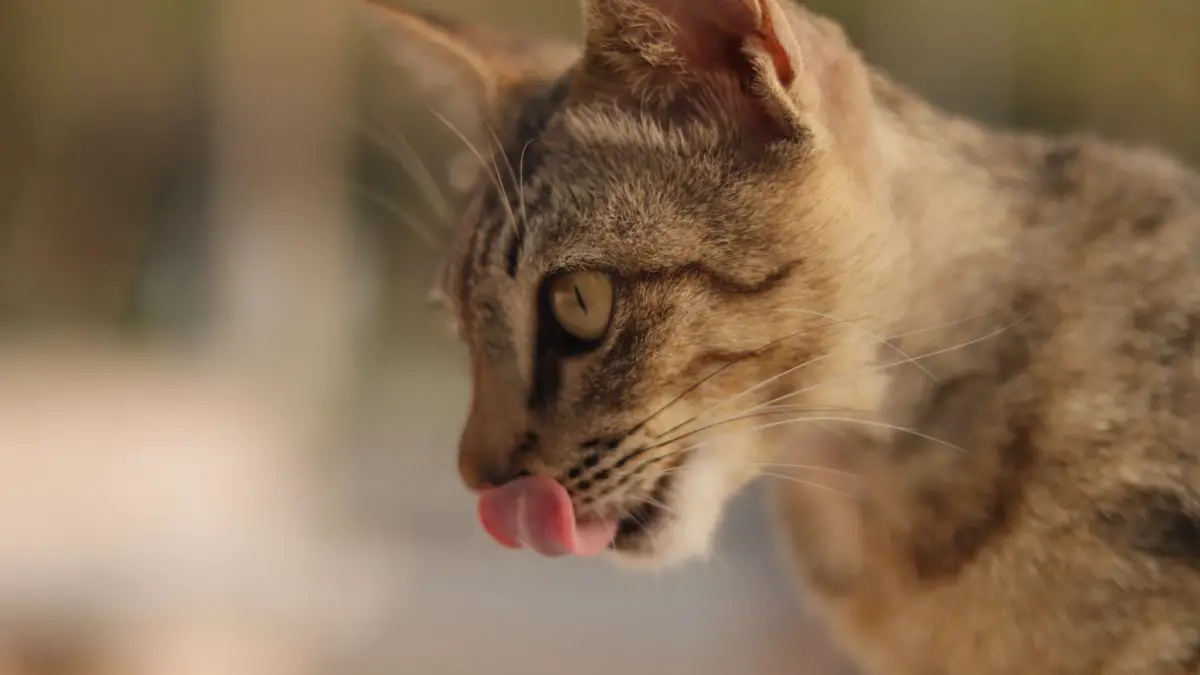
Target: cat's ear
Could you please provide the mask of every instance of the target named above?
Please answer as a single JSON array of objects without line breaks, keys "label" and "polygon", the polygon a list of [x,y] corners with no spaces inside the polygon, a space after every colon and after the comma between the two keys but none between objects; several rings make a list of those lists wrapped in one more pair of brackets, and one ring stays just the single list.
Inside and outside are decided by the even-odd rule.
[{"label": "cat's ear", "polygon": [[668,108],[709,115],[773,135],[811,135],[827,77],[841,52],[848,49],[838,30],[797,7],[785,10],[777,0],[586,0],[586,65],[594,83],[608,80],[643,104],[661,103]]},{"label": "cat's ear", "polygon": [[412,77],[413,81],[431,94],[435,111],[462,125],[463,132],[474,135],[486,125],[501,126],[523,96],[551,82],[567,70],[578,57],[579,51],[576,47],[543,39],[525,38],[455,20],[412,7],[407,3],[397,4],[383,0],[358,0],[368,28],[391,58]]}]

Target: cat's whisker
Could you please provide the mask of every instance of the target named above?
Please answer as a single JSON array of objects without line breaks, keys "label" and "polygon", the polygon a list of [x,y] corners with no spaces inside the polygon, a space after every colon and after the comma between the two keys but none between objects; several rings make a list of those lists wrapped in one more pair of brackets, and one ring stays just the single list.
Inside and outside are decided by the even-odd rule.
[{"label": "cat's whisker", "polygon": [[[808,471],[855,479],[860,479],[860,475],[827,467],[823,467],[814,465],[764,462],[756,462],[751,464],[759,469],[754,472],[756,476],[772,477],[801,485],[835,493],[850,498],[854,498],[851,494],[833,487],[794,476],[767,470],[772,468]],[[675,467],[664,471],[661,475],[666,476],[679,471],[681,467]]]},{"label": "cat's whisker", "polygon": [[373,203],[408,227],[433,250],[441,250],[445,243],[428,228],[422,224],[420,218],[413,213],[404,209],[385,196],[364,186],[354,185],[351,189],[365,199]]},{"label": "cat's whisker", "polygon": [[[823,411],[816,409],[778,405],[779,402],[826,384],[895,367],[906,362],[901,361],[871,367],[862,371],[814,385],[776,398],[748,409],[738,415],[702,426],[648,446],[644,451],[651,451],[733,422],[775,414],[791,414]],[[865,419],[807,416],[774,422],[736,431],[656,457],[642,464],[649,464],[694,451],[723,438],[742,433],[751,433],[785,425],[799,423],[840,422],[887,429],[916,436],[961,452],[967,451],[956,445],[910,428]],[[959,349],[993,338],[1017,325],[1029,315],[1024,315],[984,336],[963,342],[956,345],[917,356],[913,359],[927,358]],[[719,405],[676,426],[674,431],[720,407]],[[813,359],[787,370],[802,368]],[[959,324],[973,317],[947,325]],[[936,330],[939,326],[921,330]],[[672,430],[654,437],[659,438]],[[864,412],[848,410],[844,412]]]},{"label": "cat's whisker", "polygon": [[515,229],[516,226],[516,217],[511,208],[510,203],[503,185],[503,181],[494,158],[489,162],[463,132],[449,120],[435,110],[429,107],[429,112],[433,115],[457,137],[477,159],[483,169],[484,173],[488,175],[495,188],[501,193],[510,223]]},{"label": "cat's whisker", "polygon": [[[653,435],[655,439],[673,433],[761,387],[824,359],[827,355],[816,357],[798,365],[791,367],[779,374],[739,392],[678,424],[663,432]],[[882,344],[890,340],[952,327],[983,317],[996,310],[990,310],[960,319],[906,332],[895,334],[876,341]],[[929,357],[937,354],[928,354],[904,361],[885,364],[887,368],[896,367],[914,360]],[[702,381],[677,398],[681,398],[704,382]],[[774,402],[781,399],[776,399],[767,403]],[[827,317],[834,321],[835,317]],[[719,370],[709,376],[721,372]]]},{"label": "cat's whisker", "polygon": [[[736,436],[762,432],[774,428],[803,423],[832,422],[850,424],[857,424],[873,428],[880,428],[911,435],[965,453],[965,449],[947,441],[929,435],[915,429],[876,421],[855,418],[818,415],[802,415],[797,417],[741,428],[714,436],[673,451],[651,458],[632,468],[630,472],[637,472],[652,464],[683,455],[695,452],[719,442]],[[650,450],[671,443],[678,442],[692,436],[737,420],[728,420],[715,423],[706,428],[687,433],[669,442],[650,446],[645,450]],[[664,475],[672,471],[668,470]]]},{"label": "cat's whisker", "polygon": [[[965,453],[965,449],[952,443],[929,435],[915,429],[873,420],[849,417],[815,416],[802,416],[766,423],[718,435],[695,444],[691,448],[707,446],[721,440],[742,434],[748,434],[788,425],[814,421],[852,424],[904,433]],[[755,417],[758,415],[748,415],[741,419],[724,420],[687,433],[674,440],[676,442],[714,429],[726,424]],[[802,409],[797,410],[801,413],[806,412]]]},{"label": "cat's whisker", "polygon": [[770,462],[753,462],[752,465],[767,468],[778,468],[802,470],[841,476],[845,477],[858,479],[862,477],[861,475],[856,473],[817,465],[792,463]]},{"label": "cat's whisker", "polygon": [[406,143],[398,149],[387,133],[361,120],[351,118],[342,125],[342,131],[347,132],[350,137],[359,136],[380,150],[392,161],[396,162],[410,178],[414,180],[419,193],[438,218],[444,221],[449,220],[449,204],[445,199],[421,157]]},{"label": "cat's whisker", "polygon": [[[350,123],[351,131],[360,134],[383,151],[391,159],[397,162],[404,171],[415,181],[420,192],[441,222],[450,222],[452,211],[449,201],[438,185],[431,171],[402,133],[396,130],[394,134],[388,134],[362,121],[355,120]],[[401,147],[395,147],[392,140],[393,135]]]},{"label": "cat's whisker", "polygon": [[844,430],[834,426],[823,424],[818,422],[813,425],[834,434],[843,439],[849,439],[850,435]]},{"label": "cat's whisker", "polygon": [[440,187],[432,172],[403,133],[397,130],[395,136],[407,155],[412,159],[409,171],[414,174],[414,179],[419,181],[423,185],[428,199],[432,200],[435,213],[447,223],[451,220],[453,211],[450,201]]},{"label": "cat's whisker", "polygon": [[484,124],[488,132],[495,149],[493,155],[498,154],[503,161],[506,170],[515,185],[517,181],[517,174],[514,167],[505,151],[505,147],[493,125],[485,121]]},{"label": "cat's whisker", "polygon": [[628,519],[634,521],[649,538],[653,539],[653,534],[646,523],[634,513],[632,509],[621,509],[619,520],[623,520]]},{"label": "cat's whisker", "polygon": [[[789,412],[861,412],[863,411],[804,409],[773,405],[803,392],[793,392],[747,409],[725,422],[711,423],[692,432],[683,432],[664,441],[657,440],[683,429],[688,425],[703,419],[745,392],[745,390],[730,399],[726,399],[700,413],[692,416],[668,430],[650,436],[657,441],[641,451],[646,452],[671,444],[702,431],[708,431],[725,423],[752,418],[755,413],[762,412],[768,415]],[[959,325],[987,315],[996,310],[989,310],[960,319],[897,334],[888,339],[934,331]],[[917,356],[913,360],[927,358],[991,338],[1020,323],[1025,317],[1023,316],[1012,323],[981,337],[961,343],[952,347]],[[665,406],[654,413],[647,420],[651,419],[733,364],[723,366],[691,386]],[[899,361],[871,367],[861,372],[829,381],[837,381],[899,366],[908,361]],[[786,370],[784,375],[807,366],[824,357],[817,357]],[[665,459],[677,453],[669,453],[646,462],[651,463]],[[808,421],[824,428],[828,427],[819,424],[820,420],[809,418]],[[946,443],[938,439],[929,439],[942,444]],[[913,429],[905,432],[920,433]],[[786,336],[775,342],[784,340],[791,336]],[[809,388],[823,386],[819,383]],[[834,428],[837,433],[842,434],[841,430]],[[957,446],[952,446],[961,451]]]},{"label": "cat's whisker", "polygon": [[528,226],[528,213],[525,194],[526,188],[524,181],[525,179],[525,157],[528,150],[534,141],[532,138],[523,147],[518,160],[518,169],[519,179],[517,183],[519,206],[521,213],[522,222]]},{"label": "cat's whisker", "polygon": [[[756,350],[721,366],[688,387],[673,399],[652,413],[640,423],[634,426],[630,434],[642,428],[654,419],[679,403],[706,383],[735,366],[763,353],[771,347],[804,334],[812,330],[825,327],[825,325],[808,327],[767,343]],[[748,390],[744,390],[678,423],[669,429],[650,435],[655,439],[671,434],[763,386],[778,379],[823,359],[825,357],[816,357],[752,387]],[[888,365],[897,365],[916,361],[922,357],[914,359],[887,342],[892,340],[954,327],[986,316],[996,311],[994,308],[959,319],[879,338],[860,328],[860,332],[866,337],[894,349],[906,357],[906,361]],[[810,312],[816,316],[821,316],[835,322],[849,324],[853,326],[855,322],[871,318],[870,314],[854,319],[842,319],[817,312]],[[925,372],[937,382],[937,378],[922,367]]]},{"label": "cat's whisker", "polygon": [[[496,148],[490,157],[498,175],[500,171],[495,159],[498,154],[502,158],[511,182],[515,189],[520,189],[520,182],[510,160],[504,150],[504,146],[494,128],[491,124],[485,124]],[[520,226],[516,216],[511,207],[511,199],[501,180],[499,188],[510,217],[510,226],[513,233],[517,233]],[[522,204],[522,219],[520,223],[524,223],[524,210]],[[523,195],[518,195],[519,198],[523,200]]]},{"label": "cat's whisker", "polygon": [[763,380],[719,401],[686,420],[655,436],[657,438],[675,433],[687,425],[699,420],[756,391],[797,371],[831,357],[831,352],[809,359],[797,365],[790,367],[779,373]]},{"label": "cat's whisker", "polygon": [[673,516],[678,516],[676,511],[664,503],[652,497],[647,496],[643,499],[648,503],[662,509]]},{"label": "cat's whisker", "polygon": [[[818,327],[808,327],[767,343],[750,353],[742,356],[722,365],[687,387],[678,395],[656,410],[634,427],[634,431],[641,428],[666,411],[718,375],[756,355],[760,354],[771,347],[809,332]],[[693,421],[697,417],[693,417],[664,432],[653,435],[657,438]]]},{"label": "cat's whisker", "polygon": [[[633,467],[630,471],[632,473],[638,473],[650,466],[670,459],[689,454],[694,451],[702,449],[701,444],[694,444],[656,456],[650,458]],[[660,478],[672,475],[682,470],[685,465],[681,463],[677,465],[664,470],[659,475]]]},{"label": "cat's whisker", "polygon": [[[723,365],[688,387],[683,392],[654,412],[641,423],[634,427],[634,431],[643,427],[653,419],[681,401],[713,378],[734,366],[763,353],[770,348],[783,342],[803,335],[813,330],[826,327],[822,326],[810,326],[767,343],[755,350]],[[727,399],[707,409],[696,414],[664,431],[653,435],[655,439],[675,432],[687,425],[720,408],[732,400]],[[746,392],[739,392],[735,397],[740,395]]]},{"label": "cat's whisker", "polygon": [[[756,406],[750,410],[760,409],[803,394],[819,388],[846,381],[853,378],[885,371],[909,363],[906,361],[899,361],[871,366],[859,371],[820,382],[780,396]],[[986,335],[948,347],[936,350],[914,357],[914,360],[921,360],[962,349],[996,337],[1022,322],[1029,314],[1025,314],[1016,320],[997,329]]]},{"label": "cat's whisker", "polygon": [[[777,462],[750,462],[751,466],[767,468],[777,468],[809,471],[857,479],[862,478],[860,474],[848,471],[818,465],[797,463]],[[680,471],[683,467],[679,466],[665,470],[658,475],[664,477]],[[659,506],[666,506],[660,503]]]},{"label": "cat's whisker", "polygon": [[767,477],[775,478],[800,485],[825,491],[832,493],[851,499],[856,498],[853,494],[822,484],[781,473],[761,471],[756,475]]},{"label": "cat's whisker", "polygon": [[882,346],[892,350],[914,365],[936,383],[941,384],[941,380],[924,366],[903,350],[891,342],[892,338],[884,337],[859,325],[855,322],[838,318],[829,314],[810,310],[795,308],[784,308],[778,311],[793,313],[807,314],[835,321],[861,333],[861,334]]},{"label": "cat's whisker", "polygon": [[[683,427],[764,387],[807,367],[832,357],[833,353],[826,353],[786,369],[736,393],[718,402],[701,412],[665,431],[654,436],[658,438],[675,432]],[[912,359],[888,363],[885,367],[896,367],[936,354],[928,354]],[[874,338],[868,331],[863,337],[884,346],[889,346],[886,341],[896,337]],[[846,321],[828,317],[832,320]]]},{"label": "cat's whisker", "polygon": [[985,317],[998,311],[998,308],[994,307],[962,318],[933,325],[918,329],[914,329],[892,335],[885,339],[891,340],[918,335],[924,334],[958,326]]},{"label": "cat's whisker", "polygon": [[757,410],[752,408],[738,412],[725,418],[721,418],[690,430],[682,432],[672,437],[657,442],[647,447],[648,451],[673,444],[699,434],[736,422],[763,417],[779,415],[793,415],[807,413],[866,413],[864,411],[830,407],[826,408],[810,408],[798,406],[775,406],[771,409]]}]

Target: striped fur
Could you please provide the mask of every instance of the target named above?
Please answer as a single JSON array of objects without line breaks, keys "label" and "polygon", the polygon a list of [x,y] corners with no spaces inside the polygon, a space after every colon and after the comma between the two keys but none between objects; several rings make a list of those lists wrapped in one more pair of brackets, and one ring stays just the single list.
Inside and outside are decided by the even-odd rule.
[{"label": "striped fur", "polygon": [[[1166,157],[1085,138],[1048,138],[995,132],[943,113],[867,66],[834,25],[802,9],[771,0],[588,0],[583,51],[547,50],[536,41],[477,39],[477,30],[405,13],[404,23],[437,32],[427,58],[472,52],[472,75],[459,81],[480,105],[471,135],[497,152],[485,158],[444,277],[473,364],[473,397],[459,452],[463,480],[475,487],[534,472],[563,481],[581,511],[623,519],[614,557],[627,562],[666,564],[707,551],[725,501],[767,464],[804,484],[782,483],[774,498],[782,541],[798,577],[823,606],[839,638],[863,668],[884,675],[1048,673],[1200,673],[1200,220],[1200,177]],[[613,323],[600,344],[581,348],[562,339],[540,299],[548,276],[580,268],[607,271],[617,284]]]}]

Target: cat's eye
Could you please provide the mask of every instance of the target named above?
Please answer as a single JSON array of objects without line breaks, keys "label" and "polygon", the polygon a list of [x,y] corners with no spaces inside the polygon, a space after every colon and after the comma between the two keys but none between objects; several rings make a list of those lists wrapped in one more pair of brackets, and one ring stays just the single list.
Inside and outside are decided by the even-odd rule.
[{"label": "cat's eye", "polygon": [[605,274],[593,271],[582,271],[565,274],[552,281],[549,297],[551,310],[555,319],[566,332],[578,339],[588,341],[599,340],[607,332],[612,313],[614,293],[612,280]]}]

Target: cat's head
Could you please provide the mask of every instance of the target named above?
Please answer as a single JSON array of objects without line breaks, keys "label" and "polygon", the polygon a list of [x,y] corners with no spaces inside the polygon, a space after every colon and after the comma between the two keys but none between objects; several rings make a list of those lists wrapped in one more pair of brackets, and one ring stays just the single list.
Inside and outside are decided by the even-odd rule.
[{"label": "cat's head", "polygon": [[529,474],[550,476],[567,486],[578,514],[624,519],[612,548],[627,559],[670,562],[706,551],[726,501],[768,456],[753,427],[828,408],[833,416],[872,395],[836,380],[869,359],[873,343],[861,334],[879,307],[869,299],[886,282],[888,232],[868,74],[836,26],[777,0],[585,0],[585,37],[580,47],[514,37],[424,13],[371,3],[373,16],[392,52],[438,92],[429,103],[462,138],[477,175],[444,270],[442,289],[471,356],[473,396],[458,455],[463,480],[476,490]]}]

